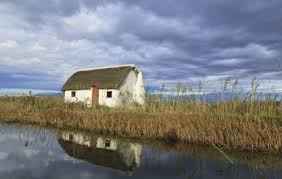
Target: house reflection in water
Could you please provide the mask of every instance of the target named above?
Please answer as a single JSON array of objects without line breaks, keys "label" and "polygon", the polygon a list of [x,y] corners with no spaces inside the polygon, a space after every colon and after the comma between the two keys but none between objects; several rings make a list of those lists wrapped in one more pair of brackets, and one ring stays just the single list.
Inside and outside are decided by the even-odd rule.
[{"label": "house reflection in water", "polygon": [[142,151],[142,145],[135,143],[131,143],[123,141],[116,139],[107,138],[94,136],[88,136],[80,133],[66,132],[61,132],[60,135],[59,142],[62,147],[68,155],[77,159],[85,161],[92,164],[111,168],[122,171],[128,173],[132,172],[134,168],[140,166],[140,159]]}]

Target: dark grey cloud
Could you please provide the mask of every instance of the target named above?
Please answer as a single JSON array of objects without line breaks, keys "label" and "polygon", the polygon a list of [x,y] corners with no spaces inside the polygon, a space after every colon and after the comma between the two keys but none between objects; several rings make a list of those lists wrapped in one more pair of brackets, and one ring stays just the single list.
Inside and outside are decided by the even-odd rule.
[{"label": "dark grey cloud", "polygon": [[[197,80],[203,80],[209,82],[214,81],[215,86],[224,78],[232,77],[241,80],[245,85],[252,76],[257,76],[261,81],[274,80],[278,88],[282,88],[281,71],[277,64],[281,63],[282,36],[281,32],[282,26],[281,16],[282,2],[277,0],[263,1],[256,0],[246,1],[242,0],[234,1],[215,0],[211,1],[195,0],[186,1],[182,0],[176,1],[171,0],[153,1],[149,0],[137,1],[125,0],[121,1],[115,0],[100,0],[96,1],[86,0],[47,0],[42,2],[31,0],[22,1],[18,0],[3,0],[0,4],[0,16],[2,20],[0,24],[0,71],[8,76],[15,74],[25,74],[27,69],[31,74],[40,74],[51,80],[50,86],[55,89],[59,89],[62,82],[75,70],[79,68],[127,63],[135,63],[143,69],[147,86],[167,83],[172,85],[178,82],[189,82]],[[28,87],[36,87],[39,82],[31,78]],[[2,81],[9,79],[2,76]],[[25,87],[24,83],[18,87]],[[17,86],[15,81],[13,86]]]}]

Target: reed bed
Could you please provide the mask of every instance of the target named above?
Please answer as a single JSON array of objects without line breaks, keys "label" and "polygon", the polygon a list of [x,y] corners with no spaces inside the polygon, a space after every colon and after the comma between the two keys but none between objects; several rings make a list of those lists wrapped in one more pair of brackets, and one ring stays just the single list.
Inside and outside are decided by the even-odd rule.
[{"label": "reed bed", "polygon": [[282,103],[276,100],[262,100],[264,101],[252,100],[245,101],[233,99],[235,100],[215,102],[205,102],[197,100],[176,100],[178,101],[161,100],[157,97],[147,97],[145,108],[126,108],[124,107],[113,109],[102,107],[88,108],[82,104],[65,104],[62,98],[38,97],[26,96],[28,97],[0,97],[0,120],[3,122],[12,123],[35,124],[42,126],[51,126],[66,129],[78,129],[105,134],[124,136],[134,138],[143,138],[164,140],[172,142],[179,141],[209,145],[214,145],[230,149],[252,151],[273,152],[278,153],[282,152]]}]

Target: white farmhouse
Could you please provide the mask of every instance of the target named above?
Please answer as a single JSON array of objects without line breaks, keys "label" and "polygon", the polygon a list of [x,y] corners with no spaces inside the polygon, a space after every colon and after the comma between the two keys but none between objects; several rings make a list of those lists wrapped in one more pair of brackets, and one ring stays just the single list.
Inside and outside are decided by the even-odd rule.
[{"label": "white farmhouse", "polygon": [[143,79],[141,71],[137,69],[135,65],[131,64],[132,65],[124,65],[108,67],[80,70],[74,73],[65,83],[62,88],[63,93],[64,91],[65,102],[83,102],[90,106],[97,105],[101,105],[111,107],[118,107],[118,106],[134,102],[140,105],[144,105],[145,92]]}]

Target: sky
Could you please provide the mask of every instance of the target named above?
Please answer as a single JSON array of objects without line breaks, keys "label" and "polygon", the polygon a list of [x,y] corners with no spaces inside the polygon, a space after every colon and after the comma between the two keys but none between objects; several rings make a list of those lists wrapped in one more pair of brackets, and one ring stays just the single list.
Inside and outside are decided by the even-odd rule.
[{"label": "sky", "polygon": [[143,72],[146,86],[160,86],[164,84],[168,87],[174,86],[178,81],[195,87],[198,80],[202,81],[206,89],[216,89],[221,88],[222,81],[226,79],[239,80],[239,84],[245,87],[249,86],[251,77],[256,76],[262,88],[282,90],[282,60],[281,56],[282,42],[282,0],[239,0],[235,1],[227,0],[144,0],[140,1],[126,0],[46,0],[42,1],[32,0],[0,0],[0,88],[26,88],[53,90],[59,90],[67,78],[78,69],[123,64],[136,64]]}]

